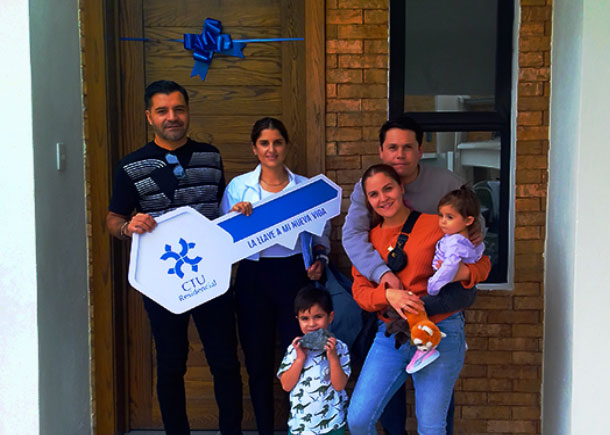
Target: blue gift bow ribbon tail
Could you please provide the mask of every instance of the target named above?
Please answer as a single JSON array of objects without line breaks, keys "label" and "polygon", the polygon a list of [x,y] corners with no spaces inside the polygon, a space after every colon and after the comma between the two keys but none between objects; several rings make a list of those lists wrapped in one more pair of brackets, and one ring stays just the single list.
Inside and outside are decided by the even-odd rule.
[{"label": "blue gift bow ribbon tail", "polygon": [[185,49],[192,51],[195,62],[193,69],[191,73],[191,77],[199,75],[203,81],[206,76],[214,54],[215,53],[242,58],[245,57],[242,52],[248,42],[268,42],[298,40],[303,40],[303,38],[280,38],[258,39],[232,40],[230,35],[222,33],[222,23],[218,20],[210,18],[206,18],[204,22],[202,34],[185,34],[183,42]]},{"label": "blue gift bow ribbon tail", "polygon": [[[293,41],[303,40],[303,38],[276,38],[232,40],[231,35],[222,33],[222,23],[218,20],[211,18],[207,18],[204,22],[202,34],[184,34],[183,40],[173,39],[169,39],[169,41],[178,42],[182,42],[185,49],[193,52],[193,58],[195,62],[193,69],[191,73],[191,77],[200,76],[203,82],[205,78],[213,57],[214,53],[244,58],[243,50],[248,42],[270,42]],[[121,41],[152,41],[148,38],[133,38],[121,37]]]},{"label": "blue gift bow ribbon tail", "polygon": [[215,52],[216,53],[243,58],[244,58],[242,51],[245,47],[246,43],[232,41],[230,35],[221,33],[222,29],[222,25],[220,21],[208,17],[204,22],[202,34],[184,34],[184,48],[192,52],[195,63],[190,77],[199,75],[204,81]]}]

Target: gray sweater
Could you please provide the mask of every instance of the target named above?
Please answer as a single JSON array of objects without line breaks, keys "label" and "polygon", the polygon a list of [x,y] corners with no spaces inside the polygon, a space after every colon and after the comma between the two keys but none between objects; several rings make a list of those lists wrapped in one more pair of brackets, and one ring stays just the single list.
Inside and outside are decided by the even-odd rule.
[{"label": "gray sweater", "polygon": [[[379,282],[382,275],[390,270],[381,257],[369,241],[370,224],[368,211],[366,205],[366,199],[360,181],[355,186],[350,198],[351,202],[342,231],[342,244],[350,260],[360,273],[373,282]],[[405,193],[404,197],[411,208],[424,213],[436,214],[438,202],[445,194],[462,186],[465,182],[458,176],[446,169],[420,164],[418,176],[415,181],[405,186]]]}]

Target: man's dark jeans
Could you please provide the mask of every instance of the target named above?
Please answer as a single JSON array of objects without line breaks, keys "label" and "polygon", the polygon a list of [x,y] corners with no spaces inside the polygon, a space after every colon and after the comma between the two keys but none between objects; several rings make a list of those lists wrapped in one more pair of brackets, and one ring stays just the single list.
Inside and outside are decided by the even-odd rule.
[{"label": "man's dark jeans", "polygon": [[192,316],[204,348],[205,355],[214,380],[214,391],[219,410],[219,427],[222,434],[241,434],[242,406],[242,387],[239,362],[237,355],[237,343],[232,295],[227,293],[187,312],[179,315],[173,314],[147,297],[143,297],[144,303],[150,322],[155,343],[157,359],[157,391],[164,427],[168,435],[184,435],[190,433],[186,409],[185,389],[184,378],[189,347],[187,333],[190,315]]}]

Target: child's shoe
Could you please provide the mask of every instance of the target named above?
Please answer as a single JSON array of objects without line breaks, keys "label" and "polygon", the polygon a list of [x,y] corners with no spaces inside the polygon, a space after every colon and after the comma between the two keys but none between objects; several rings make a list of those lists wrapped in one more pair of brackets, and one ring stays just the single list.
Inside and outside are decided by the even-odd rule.
[{"label": "child's shoe", "polygon": [[427,351],[423,351],[418,349],[409,363],[406,368],[406,372],[410,374],[414,373],[418,371],[427,366],[436,360],[440,355],[438,350],[434,349]]}]

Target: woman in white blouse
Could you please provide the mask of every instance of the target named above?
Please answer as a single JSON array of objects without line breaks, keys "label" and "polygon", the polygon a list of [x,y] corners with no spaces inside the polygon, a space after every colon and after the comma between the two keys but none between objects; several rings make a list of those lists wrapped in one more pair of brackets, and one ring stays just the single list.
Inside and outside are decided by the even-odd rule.
[{"label": "woman in white blouse", "polygon": [[[272,434],[274,430],[273,381],[276,370],[274,366],[275,331],[278,331],[282,350],[286,349],[295,337],[301,334],[294,312],[294,299],[297,291],[311,280],[320,280],[330,245],[328,234],[330,228],[328,224],[322,237],[313,236],[303,232],[293,250],[276,244],[240,262],[234,286],[240,340],[249,377],[249,386],[259,434]],[[262,118],[254,124],[251,135],[252,149],[260,164],[252,171],[234,178],[227,186],[221,202],[221,212],[237,211],[250,214],[252,204],[307,180],[305,177],[292,173],[284,164],[289,144],[288,134],[282,122],[273,118]],[[313,254],[313,264],[305,264],[304,258],[311,258],[308,252]]]}]

